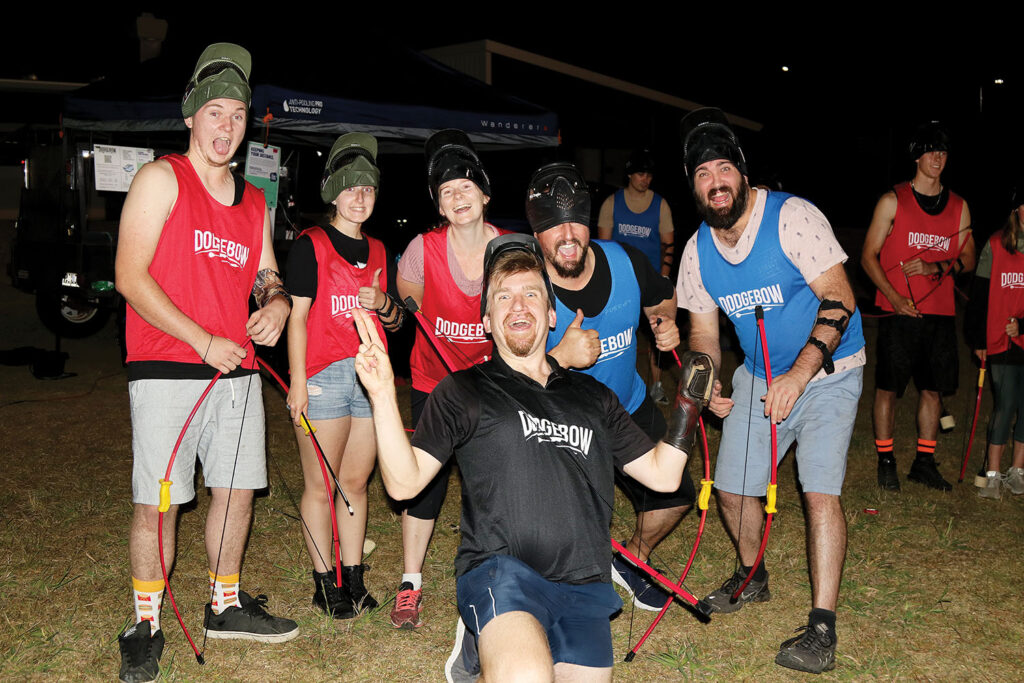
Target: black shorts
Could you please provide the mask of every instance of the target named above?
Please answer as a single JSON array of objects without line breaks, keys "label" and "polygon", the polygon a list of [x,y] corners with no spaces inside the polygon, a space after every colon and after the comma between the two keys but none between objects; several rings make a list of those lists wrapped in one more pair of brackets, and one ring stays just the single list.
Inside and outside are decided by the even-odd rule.
[{"label": "black shorts", "polygon": [[943,393],[954,393],[958,385],[958,350],[954,316],[927,315],[921,318],[895,315],[879,319],[875,380],[877,389],[896,393],[901,398],[912,377],[918,391],[933,391]]},{"label": "black shorts", "polygon": [[[426,520],[436,520],[443,506],[447,493],[453,458],[449,458],[438,473],[417,496],[407,501],[403,501],[404,508],[411,517]],[[412,388],[410,392],[412,423],[414,430],[417,426],[429,394]]]},{"label": "black shorts", "polygon": [[[630,477],[616,470],[616,482],[632,503],[636,513],[692,505],[697,498],[692,478],[688,469],[684,469],[680,486],[675,492],[664,493],[651,490]],[[661,441],[667,431],[667,424],[660,410],[647,394],[643,402],[631,416],[634,422],[655,442]]]}]

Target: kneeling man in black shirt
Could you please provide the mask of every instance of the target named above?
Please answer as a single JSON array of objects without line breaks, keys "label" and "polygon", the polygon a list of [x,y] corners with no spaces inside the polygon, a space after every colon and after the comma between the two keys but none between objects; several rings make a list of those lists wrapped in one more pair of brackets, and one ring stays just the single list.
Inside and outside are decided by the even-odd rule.
[{"label": "kneeling man in black shirt", "polygon": [[493,337],[497,353],[491,361],[447,376],[430,395],[411,445],[404,435],[389,359],[365,311],[352,310],[362,342],[355,366],[373,404],[381,474],[388,493],[397,499],[413,498],[454,454],[463,477],[462,541],[455,559],[458,607],[467,629],[477,637],[480,664],[485,680],[509,680],[513,673],[532,679],[610,680],[613,660],[609,617],[622,607],[610,579],[611,552],[610,533],[615,467],[656,491],[674,491],[680,484],[700,406],[684,395],[677,400],[666,439],[655,446],[620,404],[613,392],[591,377],[561,368],[545,351],[547,335],[555,320],[551,287],[546,277],[541,249],[533,237],[512,234],[492,239],[485,254],[482,304],[484,329]]}]

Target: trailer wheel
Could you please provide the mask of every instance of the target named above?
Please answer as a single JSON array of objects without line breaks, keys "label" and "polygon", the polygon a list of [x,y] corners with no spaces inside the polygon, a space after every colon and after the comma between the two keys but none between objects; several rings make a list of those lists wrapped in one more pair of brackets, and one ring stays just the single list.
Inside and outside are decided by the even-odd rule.
[{"label": "trailer wheel", "polygon": [[111,314],[111,310],[97,305],[79,297],[52,292],[48,293],[38,292],[36,298],[36,308],[39,318],[50,331],[65,338],[84,338],[99,332],[106,324]]}]

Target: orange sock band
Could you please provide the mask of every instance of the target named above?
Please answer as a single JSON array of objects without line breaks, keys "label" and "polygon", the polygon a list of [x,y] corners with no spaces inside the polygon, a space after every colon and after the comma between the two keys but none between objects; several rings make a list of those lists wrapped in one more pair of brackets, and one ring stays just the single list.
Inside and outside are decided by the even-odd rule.
[{"label": "orange sock band", "polygon": [[893,449],[894,439],[890,438],[888,439],[876,439],[875,441],[876,451],[880,454],[888,453],[892,453]]},{"label": "orange sock band", "polygon": [[937,443],[937,441],[933,440],[918,439],[917,444],[917,449],[919,453],[930,454],[934,454]]}]

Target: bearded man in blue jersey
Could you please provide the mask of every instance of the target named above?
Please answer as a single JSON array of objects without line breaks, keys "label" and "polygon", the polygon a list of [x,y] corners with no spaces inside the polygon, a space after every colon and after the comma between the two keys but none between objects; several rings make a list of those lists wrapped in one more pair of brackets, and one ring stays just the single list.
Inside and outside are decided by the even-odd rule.
[{"label": "bearded man in blue jersey", "polygon": [[[848,448],[861,391],[865,352],[860,316],[843,265],[847,258],[824,216],[809,202],[787,194],[751,188],[748,183],[746,161],[737,138],[719,109],[701,109],[686,116],[682,125],[684,163],[703,222],[683,251],[677,288],[679,304],[691,312],[690,349],[710,354],[717,368],[720,364],[719,309],[732,321],[746,359],[733,375],[731,400],[723,397],[717,383],[708,408],[725,419],[714,479],[720,512],[737,550],[740,568],[706,599],[718,613],[734,612],[747,603],[769,601],[768,574],[759,557],[764,516],[758,499],[769,490],[771,422],[777,425],[779,455],[797,441],[796,457],[808,521],[808,546],[813,608],[801,634],[783,643],[775,663],[815,674],[835,667],[836,605],[846,546],[846,525],[840,501]],[[762,310],[772,377],[769,389],[755,311]]]}]

